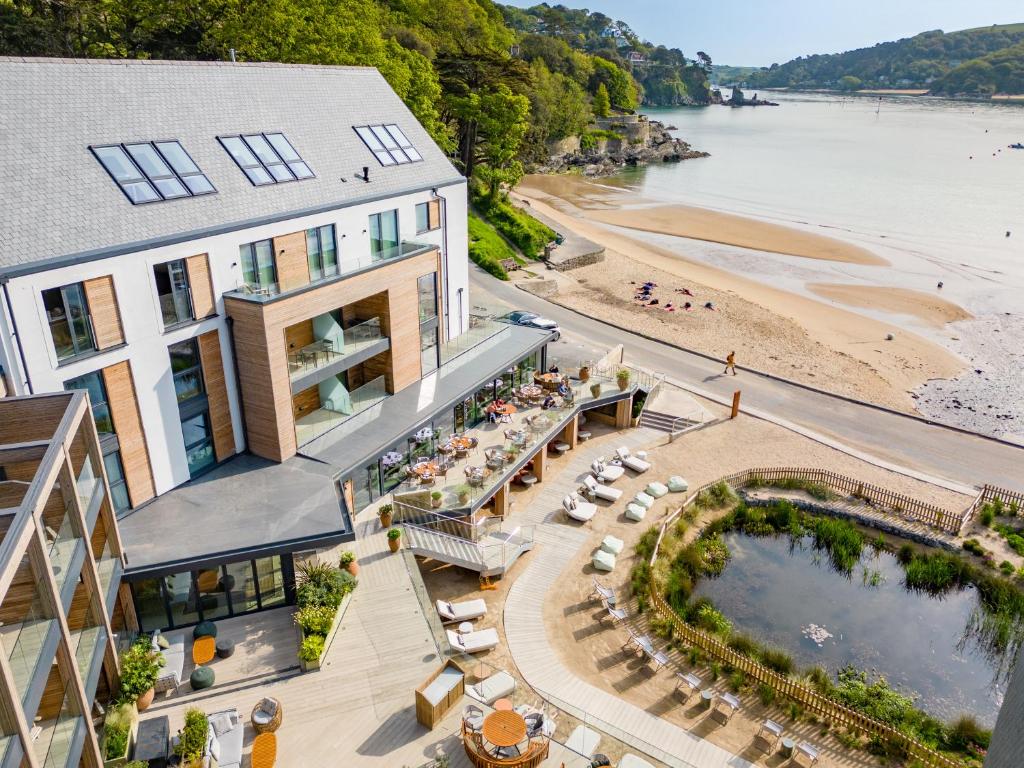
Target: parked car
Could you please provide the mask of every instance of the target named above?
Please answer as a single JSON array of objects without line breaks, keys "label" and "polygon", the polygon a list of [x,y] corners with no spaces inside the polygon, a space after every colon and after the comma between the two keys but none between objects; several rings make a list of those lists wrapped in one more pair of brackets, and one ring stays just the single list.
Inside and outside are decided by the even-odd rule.
[{"label": "parked car", "polygon": [[514,324],[530,327],[550,332],[555,334],[555,341],[560,337],[560,328],[557,322],[528,311],[514,311],[502,316],[498,319]]}]

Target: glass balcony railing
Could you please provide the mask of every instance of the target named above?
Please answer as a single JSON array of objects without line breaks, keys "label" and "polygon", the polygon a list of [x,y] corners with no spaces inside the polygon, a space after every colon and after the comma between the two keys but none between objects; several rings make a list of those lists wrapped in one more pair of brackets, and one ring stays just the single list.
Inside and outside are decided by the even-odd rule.
[{"label": "glass balcony railing", "polygon": [[3,627],[1,636],[4,646],[8,651],[8,658],[15,687],[19,692],[23,701],[27,695],[30,681],[41,661],[41,656],[47,638],[57,624],[55,619],[29,618],[14,627]]},{"label": "glass balcony railing", "polygon": [[[110,544],[108,542],[104,549],[103,553],[96,563],[101,591],[104,599],[109,601],[111,598],[111,591],[115,582],[119,582],[123,568],[120,560],[112,555]],[[108,604],[108,609],[114,607]]]},{"label": "glass balcony railing", "polygon": [[323,368],[370,347],[384,339],[380,318],[376,317],[344,330],[342,335],[316,341],[288,355],[289,371],[292,380],[296,379]]},{"label": "glass balcony railing", "polygon": [[80,675],[83,681],[88,680],[90,671],[97,652],[102,652],[103,648],[102,644],[106,639],[106,633],[103,626],[90,626],[71,634],[72,642],[75,646],[74,653]]},{"label": "glass balcony railing", "polygon": [[227,295],[257,302],[264,302],[280,295],[303,289],[310,285],[327,284],[343,278],[348,275],[395,259],[434,249],[438,246],[406,241],[402,241],[399,245],[379,251],[358,256],[342,253],[340,261],[339,272],[300,286],[292,286],[283,291],[279,283],[271,282],[256,284],[240,283],[235,290],[227,292]]},{"label": "glass balcony railing", "polygon": [[60,713],[55,721],[44,721],[38,724],[42,731],[39,737],[34,743],[37,758],[44,768],[67,768],[76,739],[77,729],[84,726],[83,718],[78,714],[74,701],[74,695],[69,684],[65,689],[64,701]]},{"label": "glass balcony railing", "polygon": [[301,446],[352,419],[386,399],[388,394],[384,375],[379,377],[350,392],[343,402],[323,402],[320,408],[296,420],[295,425],[297,443]]},{"label": "glass balcony railing", "polygon": [[465,353],[475,348],[486,349],[499,342],[510,334],[510,325],[483,318],[471,318],[470,327],[458,336],[440,345],[440,365],[443,366]]},{"label": "glass balcony railing", "polygon": [[49,547],[49,558],[58,589],[62,591],[67,580],[73,576],[76,580],[78,576],[78,568],[71,568],[77,551],[82,544],[82,539],[75,533],[71,520],[71,510],[66,513],[59,530],[54,530],[51,525],[44,525],[44,531]]}]

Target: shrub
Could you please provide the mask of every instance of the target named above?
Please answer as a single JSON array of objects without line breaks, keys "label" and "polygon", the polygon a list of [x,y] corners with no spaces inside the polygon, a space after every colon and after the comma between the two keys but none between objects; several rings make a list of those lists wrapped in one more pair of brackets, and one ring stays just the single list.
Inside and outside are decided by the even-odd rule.
[{"label": "shrub", "polygon": [[948,748],[960,751],[966,751],[972,744],[987,749],[991,735],[991,732],[983,728],[972,715],[961,715],[948,730],[945,741]]},{"label": "shrub", "polygon": [[839,571],[845,573],[850,573],[860,558],[864,543],[864,536],[859,530],[846,520],[826,518],[815,518],[812,523],[811,528],[814,538],[815,547],[826,550],[834,567]]},{"label": "shrub", "polygon": [[721,665],[717,662],[712,662],[709,666],[709,673],[712,681],[717,681],[721,675],[722,671]]},{"label": "shrub", "polygon": [[329,633],[337,611],[327,606],[307,606],[297,611],[294,618],[295,622],[302,630],[304,636],[315,635],[325,636]]},{"label": "shrub", "polygon": [[696,647],[691,647],[687,653],[687,660],[691,666],[698,666],[703,660],[703,655],[700,649]]},{"label": "shrub", "polygon": [[758,644],[748,635],[738,633],[731,636],[728,642],[728,647],[745,656],[753,656],[758,649]]},{"label": "shrub", "polygon": [[514,252],[489,224],[471,214],[468,218],[469,254],[471,260],[491,275],[502,280],[508,280],[508,274],[501,264],[503,260],[516,258]]},{"label": "shrub", "polygon": [[186,711],[184,725],[179,734],[179,740],[174,749],[174,753],[180,758],[182,763],[199,761],[202,757],[207,742],[208,732],[208,719],[201,709],[192,708]]},{"label": "shrub", "polygon": [[727,635],[731,630],[731,622],[718,610],[712,605],[708,604],[704,604],[697,610],[697,625],[702,628],[716,634]]},{"label": "shrub", "polygon": [[300,646],[298,653],[298,657],[305,662],[313,662],[318,660],[323,651],[325,642],[325,637],[317,634],[312,634],[305,637]]},{"label": "shrub", "polygon": [[122,758],[126,754],[127,750],[130,727],[127,722],[107,722],[104,726],[104,742],[103,744],[105,760],[112,760],[116,758]]},{"label": "shrub", "polygon": [[149,636],[143,634],[121,655],[121,683],[119,701],[123,703],[131,703],[153,687],[159,674],[160,668],[164,666],[165,661],[162,654],[152,649],[152,642]]},{"label": "shrub", "polygon": [[505,199],[481,197],[474,197],[474,204],[489,224],[517,247],[528,259],[535,259],[543,252],[545,245],[555,240],[557,236],[553,230],[531,216],[525,211],[514,206]]},{"label": "shrub", "polygon": [[774,689],[769,685],[765,683],[761,683],[758,687],[758,693],[761,703],[765,706],[769,706],[774,702],[776,694]]},{"label": "shrub", "polygon": [[1001,562],[999,567],[1002,573],[1007,576],[1012,576],[1015,572],[1015,566],[1009,561],[1005,560]]},{"label": "shrub", "polygon": [[783,675],[789,675],[794,671],[795,667],[792,657],[783,650],[774,648],[764,648],[760,653],[760,660],[762,664],[776,672]]},{"label": "shrub", "polygon": [[979,522],[986,527],[990,527],[994,521],[995,513],[992,505],[988,504],[983,506],[979,516]]},{"label": "shrub", "polygon": [[1019,555],[1024,556],[1024,537],[1022,537],[1016,533],[1012,533],[1005,537],[1008,545],[1012,549]]},{"label": "shrub", "polygon": [[728,561],[730,554],[723,538],[718,533],[714,535],[700,538],[695,544],[695,548],[700,558],[702,572],[709,575],[718,575],[722,573]]},{"label": "shrub", "polygon": [[401,529],[397,528],[391,528],[387,533],[387,538],[390,540],[395,540],[401,538]]},{"label": "shrub", "polygon": [[342,568],[347,568],[350,564],[354,562],[356,558],[355,553],[351,551],[343,551],[340,556],[339,561],[339,566]]},{"label": "shrub", "polygon": [[320,564],[303,564],[297,570],[297,604],[300,609],[308,607],[327,607],[334,611],[339,607],[345,595],[354,589],[358,581],[349,573],[325,563]]},{"label": "shrub", "polygon": [[978,539],[970,538],[964,541],[962,546],[964,550],[978,556],[984,556],[986,551],[977,540]]},{"label": "shrub", "polygon": [[[911,561],[915,554],[915,550],[913,546],[909,544],[903,544],[899,549],[896,554],[897,561],[901,564],[905,565]],[[965,542],[963,547],[967,548],[967,543]]]},{"label": "shrub", "polygon": [[904,565],[906,586],[913,589],[920,589],[935,593],[941,592],[967,583],[971,580],[972,570],[968,564],[954,556],[938,552],[925,555],[915,555],[910,562]]},{"label": "shrub", "polygon": [[731,689],[735,693],[740,692],[746,683],[746,676],[742,671],[736,670],[730,674],[728,683]]},{"label": "shrub", "polygon": [[735,495],[730,486],[726,482],[722,481],[701,492],[695,500],[695,504],[702,509],[720,509],[735,500]]}]

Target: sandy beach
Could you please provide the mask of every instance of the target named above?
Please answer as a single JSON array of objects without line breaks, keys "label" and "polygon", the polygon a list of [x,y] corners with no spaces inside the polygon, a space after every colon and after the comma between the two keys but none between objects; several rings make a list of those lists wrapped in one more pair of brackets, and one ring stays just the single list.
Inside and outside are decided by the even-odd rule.
[{"label": "sandy beach", "polygon": [[916,318],[935,328],[940,328],[949,323],[972,319],[972,315],[957,304],[923,292],[907,289],[879,286],[811,283],[806,286],[811,292],[828,300],[849,306],[911,316]]},{"label": "sandy beach", "polygon": [[[559,275],[560,287],[554,301],[627,328],[721,358],[735,349],[738,363],[825,389],[907,411],[913,411],[912,391],[928,380],[952,378],[965,367],[961,360],[941,346],[902,328],[710,266],[606,228],[604,218],[620,193],[613,188],[577,178],[532,176],[527,178],[512,197],[528,200],[533,209],[552,218],[558,225],[604,245],[606,261]],[[937,310],[915,300],[912,290],[873,300],[895,302],[908,313],[933,317]],[[658,306],[642,306],[633,299],[639,283],[655,281]],[[635,228],[650,209],[625,210]],[[673,312],[664,311],[668,301],[678,308]],[[714,311],[702,309],[708,300],[716,307]],[[687,300],[694,306],[689,312],[682,308]],[[800,236],[806,233],[779,227]]]}]

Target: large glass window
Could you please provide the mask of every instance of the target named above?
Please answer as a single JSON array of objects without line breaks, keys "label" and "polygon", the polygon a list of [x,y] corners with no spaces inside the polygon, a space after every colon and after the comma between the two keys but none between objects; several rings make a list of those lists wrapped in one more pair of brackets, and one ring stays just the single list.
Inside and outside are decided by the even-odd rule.
[{"label": "large glass window", "polygon": [[419,277],[417,281],[419,316],[419,320],[422,321],[437,317],[438,311],[436,285],[436,273],[430,273],[430,274]]},{"label": "large glass window", "polygon": [[243,274],[243,281],[252,288],[271,287],[276,284],[277,279],[275,262],[272,241],[268,239],[240,246],[240,256]]},{"label": "large glass window", "polygon": [[166,576],[164,580],[173,626],[179,626],[196,623],[202,619],[199,613],[199,605],[191,570]]},{"label": "large glass window", "polygon": [[161,264],[154,265],[154,274],[164,326],[168,328],[194,320],[189,281],[185,261],[181,259]]},{"label": "large glass window", "polygon": [[252,134],[217,137],[252,183],[257,186],[294,180],[312,178],[315,174],[302,159],[287,138],[282,133]]},{"label": "large glass window", "polygon": [[181,421],[186,456],[190,474],[193,478],[199,473],[213,465],[216,461],[213,448],[212,433],[208,412],[204,411]]},{"label": "large glass window", "polygon": [[114,430],[110,413],[104,382],[100,370],[66,381],[64,385],[65,390],[84,390],[89,394],[92,411],[97,430],[101,434],[112,434]]},{"label": "large glass window", "polygon": [[438,329],[435,324],[428,328],[421,328],[421,375],[424,376],[436,370],[438,366]]},{"label": "large glass window", "polygon": [[169,352],[172,372],[177,399],[179,403],[190,399],[203,393],[204,389],[201,361],[197,343],[195,339],[189,339],[169,346]]},{"label": "large glass window", "polygon": [[285,604],[286,598],[285,581],[281,558],[277,555],[272,557],[260,558],[254,561],[261,604],[263,608],[272,607]]},{"label": "large glass window", "polygon": [[52,339],[58,359],[62,360],[97,350],[84,290],[80,282],[43,291],[42,296]]},{"label": "large glass window", "polygon": [[357,513],[378,499],[381,495],[380,484],[380,467],[377,461],[352,474],[353,492],[353,501],[355,508],[352,513]]},{"label": "large glass window", "polygon": [[211,620],[227,616],[230,612],[227,589],[220,565],[206,569],[195,571],[196,589],[204,620]]},{"label": "large glass window", "polygon": [[338,274],[338,257],[335,238],[334,225],[327,225],[318,228],[306,230],[307,254],[310,280],[314,281]]},{"label": "large glass window", "polygon": [[166,141],[90,147],[93,153],[131,202],[135,205],[163,200],[208,194],[216,192],[212,184],[191,158],[180,143],[180,141]]},{"label": "large glass window", "polygon": [[135,601],[135,607],[141,630],[150,632],[166,627],[168,623],[167,612],[163,590],[163,578],[143,580],[131,583]]},{"label": "large glass window", "polygon": [[371,255],[374,260],[379,260],[393,257],[399,245],[398,210],[392,210],[369,216],[370,224]]},{"label": "large glass window", "polygon": [[226,572],[225,585],[229,592],[232,612],[236,614],[251,612],[260,608],[252,560],[234,563],[230,563],[225,566]]},{"label": "large glass window", "polygon": [[399,127],[393,123],[387,125],[355,126],[354,129],[382,166],[386,166],[421,161],[422,157]]},{"label": "large glass window", "polygon": [[108,478],[111,494],[111,499],[115,513],[119,514],[128,510],[131,506],[119,450],[104,454],[103,459]]}]

